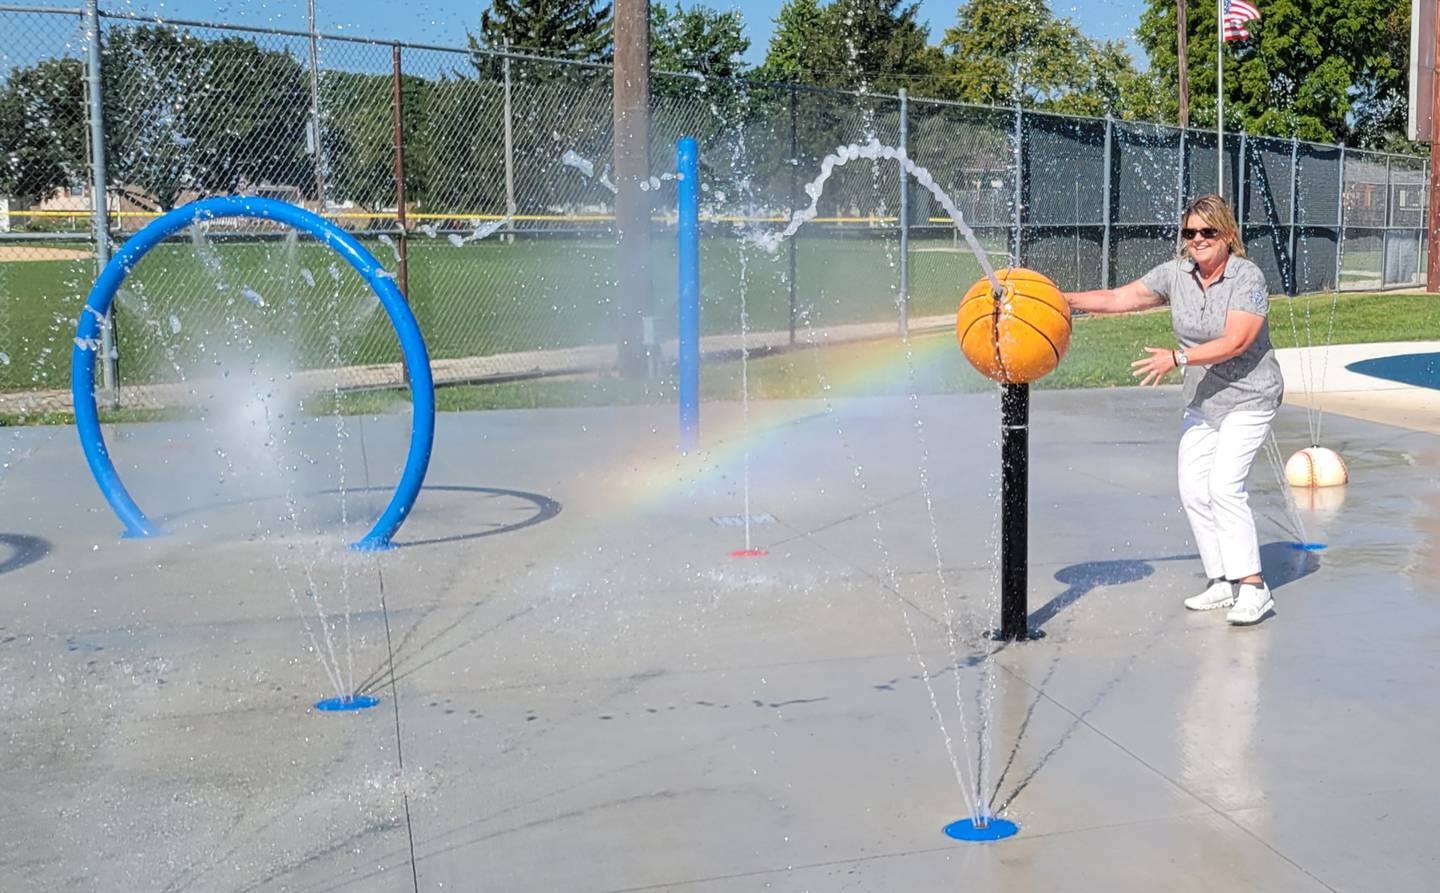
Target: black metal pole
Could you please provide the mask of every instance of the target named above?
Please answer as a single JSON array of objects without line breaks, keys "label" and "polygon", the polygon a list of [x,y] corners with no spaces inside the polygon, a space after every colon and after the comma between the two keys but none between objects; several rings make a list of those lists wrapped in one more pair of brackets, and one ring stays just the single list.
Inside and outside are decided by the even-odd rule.
[{"label": "black metal pole", "polygon": [[1028,450],[1029,384],[1004,384],[1001,397],[1002,421],[1001,591],[1001,625],[997,638],[1010,641],[1040,638],[1044,632],[1028,630],[1027,568],[1028,552]]}]

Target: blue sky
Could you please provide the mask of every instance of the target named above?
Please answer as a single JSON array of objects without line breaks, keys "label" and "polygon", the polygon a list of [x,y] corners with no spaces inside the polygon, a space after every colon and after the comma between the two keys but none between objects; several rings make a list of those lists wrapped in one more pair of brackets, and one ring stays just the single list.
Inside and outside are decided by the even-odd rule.
[{"label": "blue sky", "polygon": [[[463,45],[466,30],[477,30],[479,17],[486,3],[465,0],[316,0],[317,21],[320,31],[443,45]],[[116,12],[127,11],[137,15],[182,18],[303,30],[306,23],[306,0],[101,0],[101,8]],[[1144,5],[1140,0],[1083,0],[1075,4],[1056,7],[1056,13],[1074,20],[1087,35],[1104,39],[1128,38]],[[762,59],[781,0],[714,0],[706,4],[719,9],[739,9],[746,21],[752,46],[746,60],[756,64]],[[933,43],[954,20],[960,0],[923,0],[920,5],[921,17],[929,26]],[[29,0],[34,4],[78,8],[80,0]]]}]

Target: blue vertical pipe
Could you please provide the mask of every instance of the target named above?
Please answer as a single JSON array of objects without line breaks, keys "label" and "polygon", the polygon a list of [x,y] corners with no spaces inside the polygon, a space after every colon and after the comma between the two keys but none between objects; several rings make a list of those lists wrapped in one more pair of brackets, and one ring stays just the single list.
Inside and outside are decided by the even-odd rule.
[{"label": "blue vertical pipe", "polygon": [[699,205],[698,144],[694,138],[682,137],[677,144],[678,198],[678,337],[679,401],[681,449],[687,453],[697,446],[699,419],[699,376],[700,354],[699,300],[700,290],[699,253]]}]

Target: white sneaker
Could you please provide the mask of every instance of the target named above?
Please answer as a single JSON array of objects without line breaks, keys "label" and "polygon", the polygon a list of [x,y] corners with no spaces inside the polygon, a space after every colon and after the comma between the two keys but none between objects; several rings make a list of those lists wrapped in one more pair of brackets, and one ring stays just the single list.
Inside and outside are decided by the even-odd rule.
[{"label": "white sneaker", "polygon": [[1198,611],[1203,611],[1229,607],[1235,603],[1235,597],[1233,584],[1225,580],[1216,580],[1202,593],[1184,600],[1184,604],[1187,609]]},{"label": "white sneaker", "polygon": [[1233,609],[1227,613],[1226,618],[1231,625],[1249,625],[1257,623],[1274,609],[1274,602],[1268,587],[1263,582],[1257,585],[1241,583],[1238,588],[1238,592]]}]

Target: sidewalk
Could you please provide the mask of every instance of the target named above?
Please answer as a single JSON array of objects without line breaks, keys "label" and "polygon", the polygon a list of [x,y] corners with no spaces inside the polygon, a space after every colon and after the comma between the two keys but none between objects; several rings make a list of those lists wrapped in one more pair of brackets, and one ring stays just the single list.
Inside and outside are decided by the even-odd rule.
[{"label": "sidewalk", "polygon": [[[1280,349],[1276,351],[1285,381],[1287,403],[1428,433],[1440,433],[1440,341],[1389,342]],[[1384,376],[1391,374],[1385,363],[1369,364],[1369,375],[1347,367],[1367,361],[1426,354],[1436,354],[1433,371],[1423,385]]]},{"label": "sidewalk", "polygon": [[[431,370],[436,384],[481,383],[520,378],[586,373],[615,367],[617,350],[613,343],[566,348],[431,360]],[[403,370],[399,362],[296,371],[291,378],[302,390],[313,392],[391,388],[404,386]],[[198,403],[209,389],[204,379],[174,383],[121,386],[120,404],[128,408],[150,409]],[[896,335],[898,325],[893,321],[832,326],[796,333],[796,343],[830,344],[877,339]],[[47,389],[0,394],[0,413],[26,414],[72,411],[69,389]],[[743,342],[739,333],[701,337],[702,359],[740,354]],[[750,332],[743,346],[753,353],[790,347],[790,333],[786,330]],[[911,333],[947,328],[955,324],[951,314],[910,319]],[[661,343],[662,356],[673,359],[679,351],[676,339]]]}]

